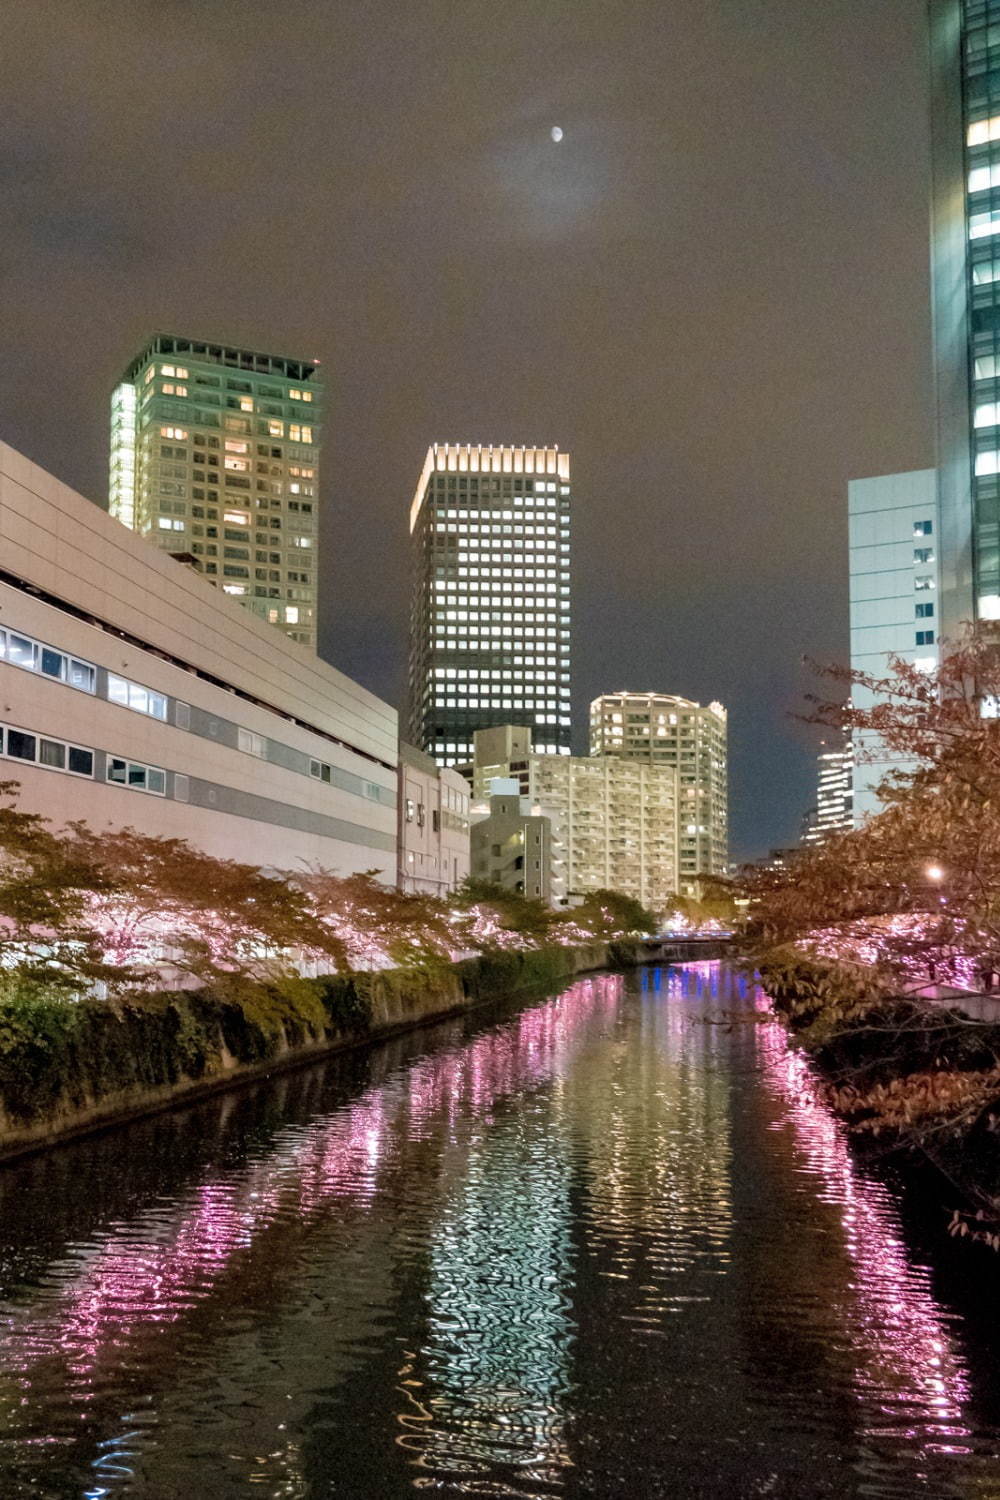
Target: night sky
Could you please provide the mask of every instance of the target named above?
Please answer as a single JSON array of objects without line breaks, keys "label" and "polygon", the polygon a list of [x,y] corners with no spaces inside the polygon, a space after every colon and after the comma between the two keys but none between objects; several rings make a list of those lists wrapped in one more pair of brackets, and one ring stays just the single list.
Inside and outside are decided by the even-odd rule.
[{"label": "night sky", "polygon": [[587,703],[600,691],[630,688],[721,699],[730,710],[733,853],[746,856],[792,840],[814,793],[811,732],[788,718],[810,683],[800,657],[843,658],[847,650],[846,480],[931,464],[925,43],[922,0],[302,0],[282,6],[250,0],[6,0],[0,64],[0,436],[85,494],[106,498],[107,394],[128,359],[154,330],[321,358],[329,387],[324,455],[321,653],[390,701],[403,699],[408,591],[407,511],[429,441],[557,444],[571,452],[574,486],[574,723],[584,751]]}]

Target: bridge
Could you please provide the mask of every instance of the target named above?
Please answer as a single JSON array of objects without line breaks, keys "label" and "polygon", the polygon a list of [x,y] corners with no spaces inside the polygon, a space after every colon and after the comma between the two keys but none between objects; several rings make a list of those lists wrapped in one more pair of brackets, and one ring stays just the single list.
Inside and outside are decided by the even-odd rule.
[{"label": "bridge", "polygon": [[636,942],[636,962],[641,963],[678,963],[719,959],[732,954],[736,940],[733,935],[715,935],[680,937],[663,935]]}]

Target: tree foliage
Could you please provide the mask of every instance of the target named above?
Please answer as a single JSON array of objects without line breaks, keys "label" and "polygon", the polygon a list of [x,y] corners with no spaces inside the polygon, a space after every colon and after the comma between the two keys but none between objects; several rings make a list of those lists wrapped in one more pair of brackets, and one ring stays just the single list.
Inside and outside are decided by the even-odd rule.
[{"label": "tree foliage", "polygon": [[741,877],[759,943],[765,948],[847,924],[860,924],[885,961],[897,964],[901,976],[919,973],[942,979],[963,959],[985,971],[1000,970],[1000,643],[998,627],[981,624],[952,649],[943,651],[940,668],[929,672],[893,657],[885,677],[839,668],[828,669],[825,675],[854,696],[845,704],[840,697],[811,699],[810,721],[853,734],[864,758],[888,758],[891,767],[878,789],[885,808],[858,829],[801,852],[783,870],[747,869]]},{"label": "tree foliage", "polygon": [[11,997],[38,981],[82,992],[98,985],[110,993],[185,979],[220,989],[249,980],[288,987],[301,972],[346,973],[390,967],[425,968],[447,964],[461,955],[622,936],[653,921],[637,904],[614,892],[597,892],[589,905],[568,916],[502,887],[469,880],[449,901],[388,887],[372,872],[341,876],[317,867],[292,872],[266,871],[250,864],[214,857],[180,839],[146,835],[132,828],[98,831],[76,822],[56,835],[42,818],[17,809],[15,782],[0,784],[0,974]]}]

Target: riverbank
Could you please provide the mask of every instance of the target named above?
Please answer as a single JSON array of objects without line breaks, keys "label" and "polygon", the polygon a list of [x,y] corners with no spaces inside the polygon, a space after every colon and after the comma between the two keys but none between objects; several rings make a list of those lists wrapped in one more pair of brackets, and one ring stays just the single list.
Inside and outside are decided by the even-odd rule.
[{"label": "riverbank", "polygon": [[552,988],[580,973],[629,962],[629,946],[597,943],[578,947],[546,947],[522,952],[501,951],[427,969],[356,973],[292,982],[279,989],[247,984],[238,994],[215,994],[207,990],[148,994],[113,1003],[92,999],[77,1000],[33,990],[0,1005],[0,1162],[250,1080],[439,1020],[508,995]]},{"label": "riverbank", "polygon": [[886,992],[864,966],[822,960],[791,948],[760,967],[761,983],[779,1015],[818,1070],[826,1102],[861,1140],[877,1141],[879,1149],[931,1163],[938,1173],[941,1204],[955,1214],[958,1231],[1000,1244],[1000,1024],[965,1014],[959,999],[949,1002]]}]

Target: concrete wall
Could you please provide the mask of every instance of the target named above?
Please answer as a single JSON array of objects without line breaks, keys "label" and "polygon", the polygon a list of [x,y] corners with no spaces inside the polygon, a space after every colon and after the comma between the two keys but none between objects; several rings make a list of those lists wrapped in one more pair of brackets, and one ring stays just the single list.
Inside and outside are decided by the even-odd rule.
[{"label": "concrete wall", "polygon": [[531,989],[553,988],[577,974],[606,966],[607,944],[490,954],[461,962],[436,973],[395,971],[339,976],[313,982],[307,994],[287,999],[251,989],[237,1000],[202,993],[143,997],[113,1008],[100,1001],[52,1001],[44,1049],[35,1042],[23,1017],[6,1026],[0,1056],[0,1160],[151,1113],[281,1068],[288,1068]]}]

